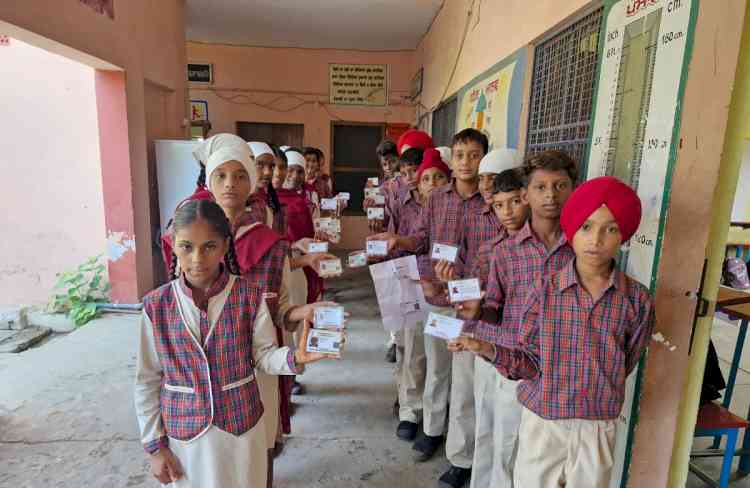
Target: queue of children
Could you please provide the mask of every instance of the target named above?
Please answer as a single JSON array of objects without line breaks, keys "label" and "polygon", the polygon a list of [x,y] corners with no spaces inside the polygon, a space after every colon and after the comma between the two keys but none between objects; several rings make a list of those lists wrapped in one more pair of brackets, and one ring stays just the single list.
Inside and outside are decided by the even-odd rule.
[{"label": "queue of children", "polygon": [[[438,480],[441,488],[609,487],[617,419],[624,401],[625,379],[639,361],[654,325],[654,303],[646,288],[618,270],[616,258],[640,224],[641,204],[635,191],[613,177],[596,178],[577,187],[578,165],[565,153],[554,149],[522,157],[516,149],[491,148],[486,134],[467,128],[454,135],[451,147],[435,148],[428,134],[410,129],[397,142],[383,141],[376,150],[383,176],[367,185],[364,209],[382,209],[382,218],[368,219],[371,240],[387,241],[388,259],[414,254],[429,315],[461,320],[460,333],[445,341],[419,327],[402,329],[390,337],[387,359],[395,364],[397,438],[413,443],[416,463],[432,459],[443,444],[450,467]],[[137,417],[153,474],[161,483],[177,486],[265,487],[273,483],[273,461],[290,429],[291,395],[304,389],[295,379],[309,363],[333,357],[307,347],[317,309],[336,305],[321,301],[324,287],[322,264],[336,256],[310,250],[319,241],[337,242],[339,232],[318,225],[323,216],[338,215],[347,200],[338,200],[334,211],[322,209],[322,202],[334,198],[331,178],[321,172],[324,155],[316,148],[277,147],[224,133],[206,140],[194,153],[201,169],[195,192],[180,203],[161,244],[172,281],[145,296],[135,390]],[[482,293],[473,299],[451,300],[448,285],[475,280]],[[436,258],[435,247],[456,249],[453,259]]]},{"label": "queue of children", "polygon": [[200,167],[196,191],[179,204],[162,241],[164,260],[172,281],[145,296],[136,374],[135,401],[143,445],[150,457],[152,473],[161,483],[187,487],[272,487],[274,457],[281,451],[283,435],[290,433],[291,403],[295,376],[303,372],[305,364],[333,357],[306,348],[316,309],[337,305],[322,301],[321,261],[337,258],[325,252],[308,252],[311,244],[322,236],[314,231],[313,219],[321,213],[314,182],[306,181],[304,152],[291,147],[284,151],[262,142],[249,142],[230,134],[220,134],[203,142],[193,153]]},{"label": "queue of children", "polygon": [[[410,131],[396,144],[401,182],[393,194],[386,190],[386,233],[374,228],[370,240],[387,241],[390,257],[416,254],[422,287],[431,312],[461,319],[461,333],[450,340],[438,339],[416,327],[401,330],[396,377],[399,407],[397,438],[414,442],[417,463],[432,458],[443,442],[450,467],[439,479],[440,488],[495,488],[608,487],[613,460],[615,423],[624,402],[625,380],[640,359],[654,324],[653,300],[645,287],[626,276],[617,266],[618,253],[640,224],[641,204],[634,190],[613,177],[595,178],[577,188],[578,164],[562,151],[550,150],[525,157],[514,149],[499,148],[489,151],[486,135],[468,128],[454,135],[449,165],[440,164],[440,154],[424,132]],[[482,290],[479,298],[451,303],[446,285],[475,278]],[[454,260],[435,259],[435,245],[454,247],[457,255]],[[390,145],[384,142],[378,150],[384,172],[393,168],[381,156]],[[421,161],[413,178],[414,161]],[[416,140],[418,154],[411,152]]]}]

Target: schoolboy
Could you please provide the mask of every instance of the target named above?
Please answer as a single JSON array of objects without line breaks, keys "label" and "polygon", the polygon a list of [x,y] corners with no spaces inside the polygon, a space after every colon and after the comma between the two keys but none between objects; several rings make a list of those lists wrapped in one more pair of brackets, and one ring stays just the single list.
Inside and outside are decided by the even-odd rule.
[{"label": "schoolboy", "polygon": [[[530,220],[513,236],[496,245],[491,261],[486,295],[481,306],[479,301],[465,302],[459,305],[459,317],[467,319],[464,332],[475,337],[461,337],[448,345],[453,350],[478,352],[496,344],[511,348],[517,344],[517,326],[528,291],[534,282],[563,268],[573,257],[573,250],[567,243],[560,227],[560,213],[565,202],[572,193],[577,176],[576,163],[564,152],[552,150],[532,155],[524,162],[522,169],[526,185],[520,197],[530,208]],[[496,391],[495,402],[504,404],[501,422],[502,432],[493,434],[493,449],[500,449],[497,455],[492,455],[495,474],[500,483],[509,486],[513,478],[513,465],[522,408],[516,398],[517,381],[499,377],[499,387]]]},{"label": "schoolboy", "polygon": [[600,177],[585,183],[571,196],[562,213],[561,226],[575,253],[575,258],[561,270],[535,285],[530,293],[520,323],[518,349],[511,350],[499,345],[491,355],[500,372],[508,376],[523,379],[517,392],[523,406],[518,457],[515,472],[515,486],[582,486],[601,488],[609,486],[615,445],[616,420],[622,408],[625,394],[625,380],[635,367],[647,345],[655,320],[654,304],[647,288],[621,272],[614,261],[622,244],[630,239],[637,229],[641,219],[641,203],[635,191],[615,177]]},{"label": "schoolboy", "polygon": [[[465,226],[467,217],[484,207],[484,201],[477,189],[479,163],[488,150],[488,140],[484,134],[470,127],[454,135],[452,149],[454,178],[451,184],[433,191],[421,216],[418,230],[413,236],[401,236],[385,233],[374,238],[389,240],[389,247],[423,254],[430,253],[434,242],[439,242],[460,247],[469,233],[486,231]],[[474,408],[473,373],[474,357],[460,352],[453,355],[449,421],[446,443],[446,455],[452,466],[440,478],[441,486],[460,488],[470,479],[474,445]],[[428,432],[414,444],[414,449],[420,452],[416,461],[426,461],[432,457],[442,441],[442,431]],[[428,280],[436,280],[434,294],[427,297],[428,302],[443,309],[442,314],[455,315],[435,277],[434,270],[427,270],[427,274],[421,278]],[[456,266],[456,275],[461,276],[475,264],[465,259]],[[484,241],[494,238],[497,231],[496,227],[494,233],[488,233]]]}]

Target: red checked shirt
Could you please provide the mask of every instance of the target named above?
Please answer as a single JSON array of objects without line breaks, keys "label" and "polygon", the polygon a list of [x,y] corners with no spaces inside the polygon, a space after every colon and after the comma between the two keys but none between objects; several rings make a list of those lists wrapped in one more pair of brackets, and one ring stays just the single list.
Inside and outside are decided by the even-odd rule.
[{"label": "red checked shirt", "polygon": [[515,350],[499,347],[495,360],[498,370],[505,376],[525,379],[518,387],[519,401],[542,418],[551,419],[571,419],[608,420],[616,418],[620,413],[624,399],[626,377],[634,369],[646,347],[654,325],[655,315],[653,300],[646,287],[616,269],[612,272],[609,285],[600,298],[594,300],[578,281],[574,260],[561,271],[537,284],[529,294],[526,309],[522,315],[519,337],[519,347]]},{"label": "red checked shirt", "polygon": [[461,254],[465,271],[462,277],[469,278],[476,277],[480,279],[480,286],[485,290],[488,279],[490,258],[494,244],[505,239],[508,235],[507,230],[503,227],[490,207],[485,205],[482,209],[469,215],[466,224],[467,228]]},{"label": "red checked shirt", "polygon": [[563,235],[553,249],[548,250],[542,241],[533,233],[530,220],[517,234],[501,242],[496,248],[491,261],[485,300],[485,306],[497,310],[502,318],[500,323],[490,323],[482,321],[466,321],[465,332],[474,332],[475,338],[492,343],[512,347],[516,347],[519,320],[524,308],[527,293],[535,281],[560,270],[575,256]]},{"label": "red checked shirt", "polygon": [[[450,184],[436,189],[432,191],[420,219],[416,231],[411,235],[417,239],[416,255],[424,254],[431,255],[432,244],[436,242],[456,246],[460,249],[466,245],[476,246],[476,249],[466,248],[455,264],[456,275],[463,278],[468,259],[473,259],[483,238],[487,233],[485,229],[470,228],[468,224],[470,216],[481,211],[485,204],[481,194],[477,191],[465,199],[460,196],[455,187],[455,181]],[[425,278],[434,278],[434,269],[430,268],[430,274]],[[490,235],[484,240],[491,239],[495,235]]]}]

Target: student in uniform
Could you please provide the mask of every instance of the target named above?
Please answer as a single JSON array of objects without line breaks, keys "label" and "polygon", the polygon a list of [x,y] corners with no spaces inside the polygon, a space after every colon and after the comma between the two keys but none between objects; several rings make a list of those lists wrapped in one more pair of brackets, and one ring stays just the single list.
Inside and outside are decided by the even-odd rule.
[{"label": "student in uniform", "polygon": [[152,474],[163,484],[173,483],[175,487],[265,488],[267,484],[267,454],[266,437],[262,422],[264,408],[256,378],[256,369],[276,376],[298,373],[305,364],[324,359],[324,355],[306,352],[305,342],[314,313],[307,314],[302,339],[296,351],[277,345],[272,316],[261,289],[241,277],[234,249],[231,224],[218,204],[207,200],[196,200],[183,205],[175,214],[175,252],[180,274],[173,268],[172,281],[146,295],[140,330],[140,341],[135,384],[135,407],[143,445],[149,456]]},{"label": "student in uniform", "polygon": [[[517,325],[529,290],[534,282],[563,268],[574,256],[560,228],[560,211],[573,190],[577,175],[575,162],[566,154],[560,151],[546,151],[528,157],[522,167],[525,186],[521,193],[522,201],[530,206],[530,219],[516,234],[507,238],[494,247],[490,265],[486,295],[482,301],[470,301],[459,304],[458,316],[466,320],[463,332],[475,338],[461,337],[448,345],[452,350],[477,352],[497,344],[513,348],[517,343]],[[494,400],[498,415],[493,418],[493,474],[499,486],[511,486],[521,412],[521,407],[516,398],[517,380],[496,377],[499,383]]]},{"label": "student in uniform", "polygon": [[[502,440],[505,436],[506,429],[504,403],[496,398],[497,392],[502,391],[503,386],[494,366],[480,357],[475,357],[474,376],[475,412],[476,417],[475,444],[471,482],[471,488],[510,486],[503,482],[503,463],[508,463],[507,459],[503,460],[503,453],[508,451],[501,442],[494,443],[495,438]],[[522,200],[523,181],[519,167],[511,169],[507,169],[494,176],[489,210],[480,211],[474,219],[470,219],[468,225],[473,226],[482,225],[476,220],[493,219],[503,227],[500,233],[495,239],[487,241],[481,245],[477,262],[481,289],[486,289],[489,273],[490,261],[495,248],[502,242],[517,234],[527,221],[530,206]],[[519,160],[516,154],[506,152],[504,166],[515,166]],[[497,156],[508,150],[492,151],[484,158]],[[517,426],[511,422],[510,428],[514,437]],[[486,163],[483,159],[480,168]]]},{"label": "student in uniform", "polygon": [[[211,154],[217,150],[226,147],[239,147],[241,151],[246,151],[249,156],[251,154],[246,142],[240,137],[233,134],[226,133],[222,133],[213,136],[200,143],[192,153],[199,167],[199,175],[196,182],[196,188],[193,193],[177,205],[178,209],[183,204],[189,201],[213,198],[206,184],[206,179],[205,164]],[[171,225],[168,225],[166,231],[161,238],[161,247],[163,261],[168,271],[172,256],[172,234]]]},{"label": "student in uniform", "polygon": [[250,207],[258,206],[265,210],[268,214],[267,225],[273,229],[279,234],[284,235],[286,231],[286,227],[285,214],[276,192],[271,183],[276,164],[275,156],[272,149],[267,143],[254,141],[248,143],[252,154],[252,158],[257,174],[257,182],[255,191],[250,198]]},{"label": "student in uniform", "polygon": [[541,487],[554,486],[605,488],[609,486],[615,445],[616,420],[621,411],[625,395],[625,381],[639,361],[651,334],[655,319],[654,303],[647,288],[626,275],[617,267],[616,258],[622,244],[630,239],[637,229],[641,219],[641,201],[630,187],[613,177],[600,177],[586,182],[577,189],[564,207],[561,219],[562,228],[575,253],[575,258],[558,272],[535,284],[529,294],[521,317],[517,348],[509,349],[500,345],[483,353],[495,363],[502,374],[522,379],[517,396],[523,406],[518,455],[515,472],[515,486]]},{"label": "student in uniform", "polygon": [[[450,389],[450,355],[446,348],[445,342],[428,335],[424,335],[422,326],[403,330],[404,351],[403,351],[398,384],[399,400],[399,423],[396,436],[403,440],[411,441],[415,439],[421,421],[425,422],[425,431],[442,433],[446,419],[445,411]],[[400,204],[394,207],[395,211],[389,224],[389,232],[402,235],[410,235],[416,232],[421,212],[433,190],[448,184],[451,172],[435,149],[427,149],[416,172],[416,188],[402,194]],[[417,256],[419,270],[429,270],[433,265],[429,255],[424,254]]]},{"label": "student in uniform", "polygon": [[[284,346],[284,330],[293,332],[304,315],[313,305],[294,307],[289,302],[290,275],[291,271],[289,242],[258,219],[246,205],[250,195],[254,193],[256,177],[256,168],[245,152],[236,147],[226,147],[213,152],[206,162],[206,176],[208,188],[229,220],[232,228],[235,253],[241,275],[267,295],[266,301],[276,325],[277,343]],[[282,434],[291,434],[290,417],[290,394],[293,378],[269,376],[259,371],[258,380],[262,399],[267,406],[267,412],[264,416],[269,447],[276,453],[280,452],[282,444]],[[269,461],[269,480],[272,480],[273,457]]]},{"label": "student in uniform", "polygon": [[[465,223],[468,216],[480,210],[486,204],[478,191],[478,173],[479,163],[488,150],[488,141],[485,135],[474,129],[465,129],[455,135],[452,143],[454,179],[452,183],[433,192],[421,216],[418,230],[413,236],[402,236],[386,233],[373,237],[377,239],[389,241],[389,247],[421,254],[431,253],[433,243],[441,243],[461,247],[466,238],[473,244],[465,246],[466,252],[454,271],[457,278],[472,273],[480,243],[495,237],[499,231],[499,226],[483,228],[468,228]],[[440,477],[440,486],[460,488],[470,479],[474,445],[474,410],[473,371],[474,359],[470,353],[453,354],[449,422],[446,443],[446,454],[452,467]],[[430,281],[433,295],[428,302],[441,308],[440,312],[454,316],[443,287],[436,279],[435,270],[426,270],[427,274],[422,277]],[[443,431],[427,433],[415,443],[415,449],[419,451],[418,461],[424,461],[432,457],[442,441]]]},{"label": "student in uniform", "polygon": [[284,188],[304,195],[312,218],[314,219],[320,217],[320,197],[314,189],[306,185],[305,160],[300,150],[295,148],[289,148],[284,151],[287,161],[287,176],[284,184]]},{"label": "student in uniform", "polygon": [[304,147],[302,154],[305,160],[306,185],[318,194],[319,198],[329,198],[333,197],[332,182],[330,176],[322,172],[322,166],[324,158],[323,152],[320,149],[312,147]]},{"label": "student in uniform", "polygon": [[523,161],[521,153],[514,149],[503,148],[490,151],[481,161],[479,171],[479,181],[478,188],[488,207],[492,205],[493,200],[495,176],[508,169],[519,168]]}]

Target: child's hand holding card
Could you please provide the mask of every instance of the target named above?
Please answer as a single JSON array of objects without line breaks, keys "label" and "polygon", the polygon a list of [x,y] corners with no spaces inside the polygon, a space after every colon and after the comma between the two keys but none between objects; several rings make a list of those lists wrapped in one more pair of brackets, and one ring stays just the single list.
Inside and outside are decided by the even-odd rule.
[{"label": "child's hand holding card", "polygon": [[451,303],[462,302],[481,299],[481,291],[479,279],[475,278],[470,279],[458,280],[448,282],[448,292]]}]

